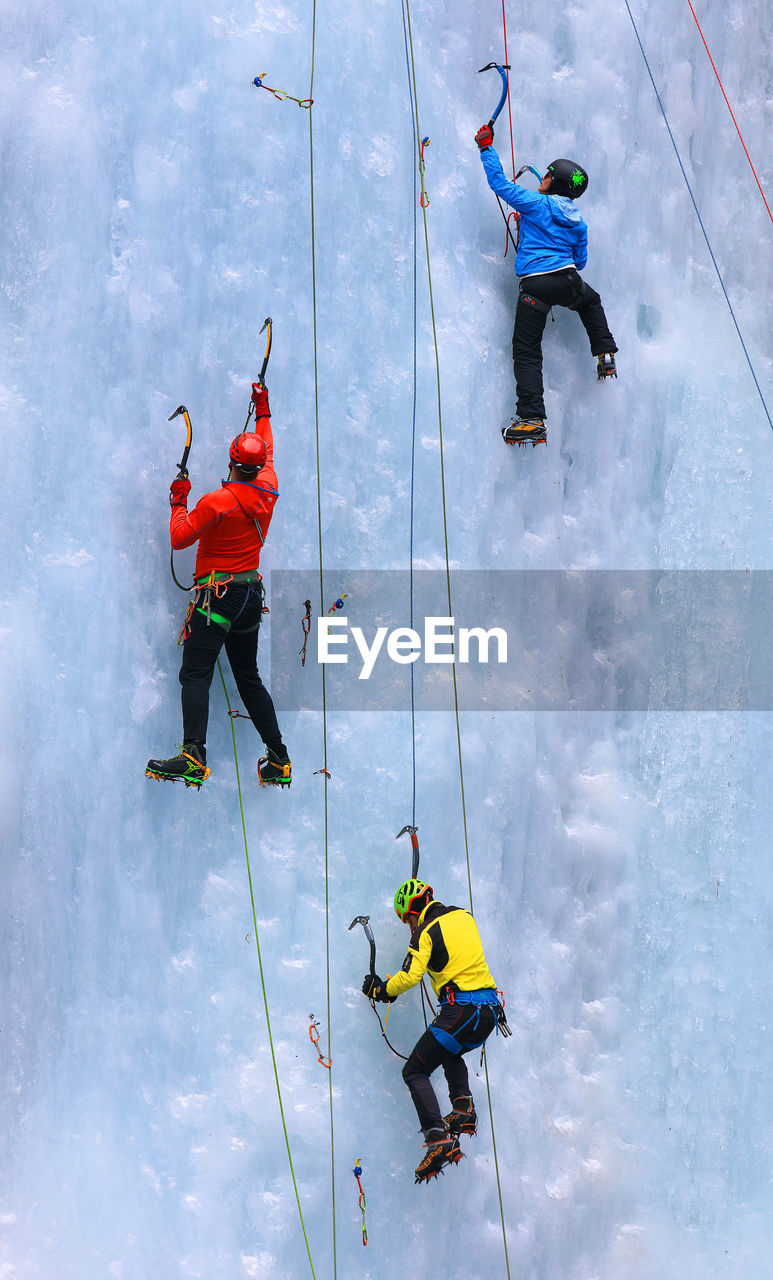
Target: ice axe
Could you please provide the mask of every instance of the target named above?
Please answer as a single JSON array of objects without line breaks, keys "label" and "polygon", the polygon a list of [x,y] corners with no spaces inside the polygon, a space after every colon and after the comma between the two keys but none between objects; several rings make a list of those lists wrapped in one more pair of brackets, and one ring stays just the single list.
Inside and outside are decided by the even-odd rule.
[{"label": "ice axe", "polygon": [[265,377],[272,346],[273,322],[269,315],[265,320],[259,334],[261,334],[268,328],[267,342],[262,367],[252,388],[252,397],[248,409],[244,430],[248,430],[251,418],[255,410],[255,403],[256,389],[265,387]]},{"label": "ice axe", "polygon": [[184,479],[188,478],[187,462],[192,441],[192,427],[189,414],[187,408],[183,405],[181,405],[169,416],[168,421],[170,422],[180,415],[183,415],[186,427],[186,441],[185,446],[181,460],[179,464],[178,478]]},{"label": "ice axe", "polygon": [[362,925],[370,945],[370,973],[372,977],[376,975],[375,965],[376,953],[376,945],[374,935],[369,923],[370,916],[365,915],[359,915],[354,918],[348,928],[350,932],[358,924]]},{"label": "ice axe", "polygon": [[[507,73],[510,68],[510,64],[499,64],[493,61],[479,69],[479,74],[493,68],[499,72],[502,82],[502,92],[498,103],[488,123],[488,127],[493,130],[493,126],[505,103],[507,96],[509,83]],[[517,254],[517,244],[510,228],[508,216],[505,212],[500,196],[495,195],[505,224],[507,232],[514,249]],[[516,212],[516,221],[518,216]]]},{"label": "ice axe", "polygon": [[418,876],[420,854],[418,838],[417,834],[418,828],[407,823],[397,834],[396,839],[400,838],[406,833],[410,834],[412,847],[412,878],[416,879]]},{"label": "ice axe", "polygon": [[502,92],[499,102],[488,123],[489,128],[492,128],[502,109],[506,100],[508,91],[508,79],[507,72],[510,68],[510,64],[498,64],[493,61],[479,69],[479,74],[490,69],[496,69],[499,73],[502,80]]},{"label": "ice axe", "polygon": [[269,315],[265,320],[260,332],[261,335],[268,328],[267,343],[263,363],[258,378],[258,382],[263,385],[272,345],[273,320]]},{"label": "ice axe", "polygon": [[[169,423],[182,414],[186,427],[186,441],[182,457],[178,466],[178,479],[188,480],[189,476],[187,466],[187,462],[192,441],[192,427],[188,410],[184,405],[180,405],[168,418]],[[175,573],[174,564],[174,551],[173,547],[170,551],[170,567],[171,575],[176,586],[183,591],[190,591],[189,587],[179,582]]]}]

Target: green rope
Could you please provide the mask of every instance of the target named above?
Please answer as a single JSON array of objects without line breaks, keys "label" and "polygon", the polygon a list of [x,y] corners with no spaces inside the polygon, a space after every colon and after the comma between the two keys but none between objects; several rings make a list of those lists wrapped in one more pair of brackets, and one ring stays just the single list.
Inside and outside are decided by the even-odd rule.
[{"label": "green rope", "polygon": [[[428,287],[435,359],[441,489],[448,616],[453,617],[445,478],[439,348],[438,343],[431,270],[431,260],[428,231],[427,208],[422,200],[422,208]],[[471,914],[473,911],[473,897],[465,793],[456,664],[452,665],[453,692],[464,843]],[[510,1272],[501,1180],[496,1148],[494,1119],[487,1064],[484,1056],[485,1073],[492,1138],[492,1142],[506,1269],[509,1280]],[[409,41],[415,117],[418,137],[421,138],[409,0],[405,0],[405,4]]]},{"label": "green rope", "polygon": [[[265,1016],[276,1089],[289,1165],[298,1211],[312,1277],[316,1277],[295,1174],[285,1116],[275,1050],[273,1040],[257,920],[255,898],[247,837],[236,740],[233,717],[229,717],[231,727],[238,794],[254,930]],[[217,666],[222,684],[227,706],[231,706],[221,664],[218,657]]]},{"label": "green rope", "polygon": [[[333,1277],[337,1277],[337,1263],[333,1089],[330,949],[329,898],[329,831],[327,753],[326,668],[322,663],[322,673],[323,795],[324,871],[325,895],[325,956],[327,1035],[327,1057],[332,1066],[328,1072],[330,1148],[331,1158],[330,1168],[331,1186],[333,1268]],[[315,434],[320,616],[324,615],[324,590],[320,442],[316,262],[316,244],[314,184],[313,109],[309,108],[309,142],[312,314]],[[312,54],[309,99],[313,100],[315,58],[316,5],[314,0],[312,11]]]}]

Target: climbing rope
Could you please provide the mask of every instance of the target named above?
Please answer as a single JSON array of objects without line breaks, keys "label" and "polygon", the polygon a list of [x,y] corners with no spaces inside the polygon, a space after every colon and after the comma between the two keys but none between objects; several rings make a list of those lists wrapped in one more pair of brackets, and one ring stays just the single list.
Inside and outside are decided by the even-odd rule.
[{"label": "climbing rope", "polygon": [[[312,1],[312,45],[309,95],[309,178],[312,324],[314,395],[314,417],[316,464],[317,519],[320,615],[324,614],[324,587],[320,453],[319,379],[316,259],[316,233],[314,187],[314,142],[312,109],[315,65],[316,25],[316,0]],[[320,772],[324,779],[323,816],[325,911],[325,966],[326,988],[327,1058],[332,1063],[332,1030],[331,1007],[329,850],[328,786],[330,778],[327,755],[327,729],[326,674],[325,664],[321,662],[322,724],[323,765]],[[328,1071],[328,1081],[333,1272],[334,1280],[337,1274],[335,1155],[333,1099],[333,1069]]]},{"label": "climbing rope", "polygon": [[644,63],[647,71],[685,183],[702,233],[704,238],[732,319],[771,430],[773,430],[773,420],[769,411],[738,321],[734,311],[716,258],[694,194],[658,88],[636,23],[631,10],[628,0],[624,1]]},{"label": "climbing rope", "polygon": [[[243,838],[254,932],[265,1018],[277,1096],[294,1193],[312,1277],[316,1277],[295,1173],[285,1115],[277,1061],[273,1039],[257,918],[254,888],[246,827],[234,722],[230,716],[233,751]],[[219,657],[217,666],[223,688],[226,704],[230,707],[230,700]]]},{"label": "climbing rope", "polygon": [[758,187],[769,216],[773,222],[773,216],[759,178],[746,146],[744,139],[724,88],[722,81],[706,40],[691,0],[688,0],[688,4],[718,83],[739,137],[742,146]]},{"label": "climbing rope", "polygon": [[[448,616],[453,618],[445,477],[439,350],[432,283],[430,247],[426,207],[422,206],[423,227],[429,301],[435,361],[435,371],[444,545]],[[451,664],[462,819],[470,908],[473,912],[472,883],[466,810],[458,689],[455,663]],[[506,1272],[508,1280],[510,1276],[508,1249],[501,1180],[496,1146],[494,1117],[486,1063],[486,1081],[494,1160]],[[416,129],[416,137],[420,136],[414,53],[409,0],[402,0],[409,58],[409,89],[412,101],[412,111]]]}]

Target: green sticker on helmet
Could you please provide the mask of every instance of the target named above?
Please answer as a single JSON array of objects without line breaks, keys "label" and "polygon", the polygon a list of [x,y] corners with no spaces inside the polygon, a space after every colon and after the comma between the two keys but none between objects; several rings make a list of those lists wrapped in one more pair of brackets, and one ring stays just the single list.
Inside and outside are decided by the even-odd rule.
[{"label": "green sticker on helmet", "polygon": [[575,169],[571,176],[571,181],[574,186],[582,186],[585,180],[585,175],[581,170]]}]

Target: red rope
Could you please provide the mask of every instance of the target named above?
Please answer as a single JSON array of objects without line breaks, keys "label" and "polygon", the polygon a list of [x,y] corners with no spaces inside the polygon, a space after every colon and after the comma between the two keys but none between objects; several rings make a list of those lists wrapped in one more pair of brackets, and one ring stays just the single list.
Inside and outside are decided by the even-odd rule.
[{"label": "red rope", "polygon": [[[514,180],[516,170],[515,166],[513,133],[511,107],[511,103],[508,78],[508,89],[507,98],[511,148],[512,172]],[[502,9],[504,40],[504,63],[509,64],[507,44],[507,32],[505,6],[505,0],[502,0]]]},{"label": "red rope", "polygon": [[738,134],[742,146],[753,173],[767,210],[772,222],[773,215],[743,138],[717,69],[703,33],[701,26],[694,9],[691,0],[688,1],[689,6],[716,77],[723,96]]}]

